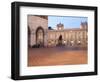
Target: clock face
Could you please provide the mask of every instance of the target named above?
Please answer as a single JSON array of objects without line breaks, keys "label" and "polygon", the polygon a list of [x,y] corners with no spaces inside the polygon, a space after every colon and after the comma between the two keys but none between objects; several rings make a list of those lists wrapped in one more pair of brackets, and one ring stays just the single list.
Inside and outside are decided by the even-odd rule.
[{"label": "clock face", "polygon": [[59,27],[59,30],[61,30],[61,27]]},{"label": "clock face", "polygon": [[62,27],[57,28],[60,30],[62,30]]}]

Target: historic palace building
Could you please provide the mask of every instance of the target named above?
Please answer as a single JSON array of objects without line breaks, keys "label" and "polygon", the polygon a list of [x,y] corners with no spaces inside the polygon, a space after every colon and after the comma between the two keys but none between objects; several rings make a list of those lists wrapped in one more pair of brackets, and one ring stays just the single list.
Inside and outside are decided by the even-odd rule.
[{"label": "historic palace building", "polygon": [[65,29],[64,25],[60,23],[55,26],[58,29],[53,29],[49,27],[48,26],[48,16],[40,16],[32,15],[28,15],[28,45],[31,47],[50,47],[62,45],[67,46],[74,46],[87,47],[88,37],[87,32],[89,31],[87,30],[88,28],[87,22],[81,22],[80,27],[76,28],[69,29]]}]

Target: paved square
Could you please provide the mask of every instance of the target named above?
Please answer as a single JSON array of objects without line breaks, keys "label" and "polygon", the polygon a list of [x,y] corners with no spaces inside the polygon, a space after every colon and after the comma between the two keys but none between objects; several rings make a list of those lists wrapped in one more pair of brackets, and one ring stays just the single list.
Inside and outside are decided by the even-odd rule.
[{"label": "paved square", "polygon": [[87,64],[88,62],[88,60],[87,49],[83,48],[74,48],[60,47],[54,47],[52,48],[29,48],[28,53],[28,66],[46,66],[61,65],[66,65],[81,64]]}]

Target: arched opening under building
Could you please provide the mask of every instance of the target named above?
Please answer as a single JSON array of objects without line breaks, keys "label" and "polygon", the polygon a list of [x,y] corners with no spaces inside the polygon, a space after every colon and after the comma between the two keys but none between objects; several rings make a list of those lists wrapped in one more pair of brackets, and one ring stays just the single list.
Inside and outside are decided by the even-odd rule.
[{"label": "arched opening under building", "polygon": [[31,31],[29,25],[28,28],[28,47],[32,47],[30,45],[30,39]]},{"label": "arched opening under building", "polygon": [[38,27],[36,31],[36,45],[39,47],[43,47],[44,45],[44,31],[42,27]]},{"label": "arched opening under building", "polygon": [[58,39],[58,44],[59,46],[63,44],[62,41],[63,41],[62,36],[61,34]]}]

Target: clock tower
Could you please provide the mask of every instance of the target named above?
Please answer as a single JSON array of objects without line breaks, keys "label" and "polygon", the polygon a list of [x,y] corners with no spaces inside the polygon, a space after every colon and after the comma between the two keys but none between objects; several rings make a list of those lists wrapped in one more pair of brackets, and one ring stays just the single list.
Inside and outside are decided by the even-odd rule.
[{"label": "clock tower", "polygon": [[64,29],[64,25],[60,23],[58,24],[57,25],[57,30],[63,30]]}]

